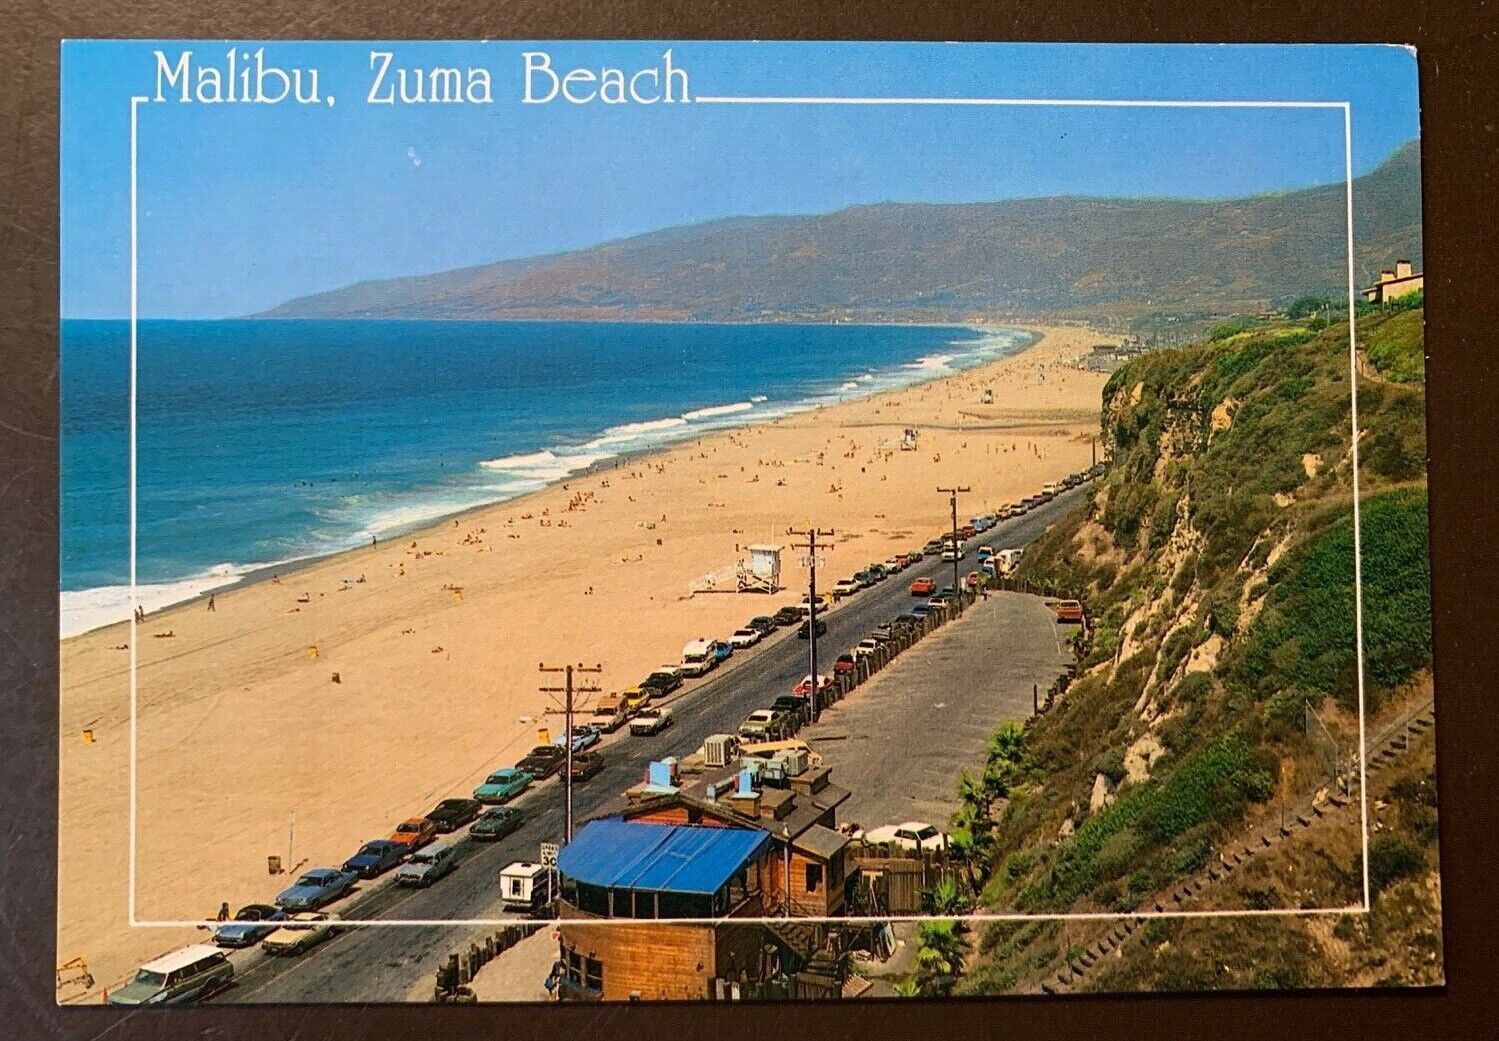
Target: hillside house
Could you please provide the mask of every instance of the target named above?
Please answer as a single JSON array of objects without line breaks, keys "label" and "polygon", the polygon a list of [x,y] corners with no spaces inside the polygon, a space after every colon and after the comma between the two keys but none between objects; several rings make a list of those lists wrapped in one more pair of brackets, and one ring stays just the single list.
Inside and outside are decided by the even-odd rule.
[{"label": "hillside house", "polygon": [[1383,270],[1378,281],[1373,285],[1362,290],[1362,296],[1365,301],[1383,306],[1393,300],[1424,289],[1424,273],[1413,271],[1411,262],[1407,260],[1399,260],[1393,270],[1389,269]]}]

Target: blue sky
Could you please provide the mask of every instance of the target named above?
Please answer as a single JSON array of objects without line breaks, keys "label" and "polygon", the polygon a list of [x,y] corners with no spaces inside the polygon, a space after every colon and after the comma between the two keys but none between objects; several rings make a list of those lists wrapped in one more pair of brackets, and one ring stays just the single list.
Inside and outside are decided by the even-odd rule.
[{"label": "blue sky", "polygon": [[[139,308],[143,317],[216,317],[249,314],[297,296],[367,279],[433,271],[573,248],[662,227],[736,214],[813,213],[884,200],[957,202],[1058,194],[1224,197],[1341,181],[1344,161],[1341,110],[776,106],[752,105],[521,105],[523,50],[547,50],[556,69],[657,66],[666,47],[689,76],[692,95],[1072,98],[1351,101],[1355,173],[1366,171],[1419,132],[1415,57],[1405,49],[1383,46],[1168,46],[770,43],[270,43],[264,44],[270,64],[316,68],[334,106],[149,103],[139,109]],[[61,139],[62,309],[65,317],[117,317],[128,312],[129,97],[156,93],[155,49],[222,65],[226,42],[82,41],[63,44]],[[401,66],[480,65],[492,71],[494,104],[367,106],[371,49],[393,50]]]}]

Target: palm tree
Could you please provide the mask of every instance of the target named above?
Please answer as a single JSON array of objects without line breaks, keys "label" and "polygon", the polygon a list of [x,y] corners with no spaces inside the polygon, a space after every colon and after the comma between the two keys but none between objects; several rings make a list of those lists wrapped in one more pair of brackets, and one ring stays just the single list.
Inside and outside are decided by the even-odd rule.
[{"label": "palm tree", "polygon": [[922,994],[944,996],[950,992],[963,968],[963,946],[955,920],[932,920],[922,922],[917,931],[917,982]]}]

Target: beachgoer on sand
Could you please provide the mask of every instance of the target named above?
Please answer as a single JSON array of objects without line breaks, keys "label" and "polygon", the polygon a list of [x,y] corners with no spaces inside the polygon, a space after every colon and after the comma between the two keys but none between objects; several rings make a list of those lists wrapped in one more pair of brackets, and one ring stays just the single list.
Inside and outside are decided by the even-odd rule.
[{"label": "beachgoer on sand", "polygon": [[220,922],[228,921],[230,917],[230,911],[228,902],[222,902],[218,912],[216,920]]},{"label": "beachgoer on sand", "polygon": [[208,600],[207,609],[210,612],[216,612],[216,606],[215,597],[211,594]]}]

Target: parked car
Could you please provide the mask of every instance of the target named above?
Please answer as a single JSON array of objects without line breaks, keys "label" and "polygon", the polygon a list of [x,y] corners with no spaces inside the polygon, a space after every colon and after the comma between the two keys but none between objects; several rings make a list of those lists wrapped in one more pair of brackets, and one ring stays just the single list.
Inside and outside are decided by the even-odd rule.
[{"label": "parked car", "polygon": [[572,763],[571,778],[574,782],[580,782],[588,780],[600,772],[603,768],[603,761],[598,753],[575,755]]},{"label": "parked car", "polygon": [[908,566],[908,562],[904,555],[895,555],[890,557],[884,562],[884,566],[887,572],[891,574],[897,573],[903,570]]},{"label": "parked car", "polygon": [[321,912],[306,912],[293,915],[290,920],[265,939],[262,945],[267,954],[286,955],[298,954],[330,938],[336,930],[337,916]]},{"label": "parked car", "polygon": [[867,656],[872,655],[878,651],[881,645],[880,641],[873,638],[866,638],[858,643],[852,650],[852,653],[856,659]]},{"label": "parked car", "polygon": [[404,845],[408,851],[417,849],[434,840],[438,834],[436,823],[423,817],[409,819],[399,824],[388,838],[392,842]]},{"label": "parked car", "polygon": [[716,650],[716,642],[705,638],[698,638],[687,643],[682,649],[681,671],[684,676],[693,677],[701,677],[716,667],[719,661]]},{"label": "parked car", "polygon": [[909,589],[910,595],[921,597],[929,597],[935,592],[936,588],[935,580],[929,577],[921,577],[913,581]]},{"label": "parked car", "polygon": [[777,623],[773,616],[761,615],[753,618],[747,623],[748,627],[757,629],[764,635],[768,635],[777,628]]},{"label": "parked car", "polygon": [[[794,694],[806,696],[810,694],[814,688],[813,680],[810,674],[802,678],[793,689]],[[834,683],[833,677],[827,674],[823,674],[817,679],[816,690],[825,690],[832,687]]]},{"label": "parked car", "polygon": [[277,927],[274,923],[285,919],[287,913],[280,908],[265,904],[250,904],[238,909],[232,920],[216,926],[213,935],[213,942],[220,947],[241,948],[253,946]]},{"label": "parked car", "polygon": [[601,731],[605,733],[612,733],[626,723],[631,713],[620,694],[609,694],[601,696],[590,717],[590,722]]},{"label": "parked car", "polygon": [[[571,736],[572,749],[574,753],[585,751],[598,743],[601,739],[601,733],[598,728],[590,724],[585,723],[573,725]],[[566,748],[566,739],[560,735],[553,739],[553,744],[559,747]]]},{"label": "parked car", "polygon": [[515,765],[515,770],[530,775],[532,780],[537,781],[543,780],[561,770],[565,759],[564,749],[557,744],[537,745]]},{"label": "parked car", "polygon": [[778,609],[772,617],[778,626],[782,627],[798,623],[802,620],[804,613],[799,606],[789,605]]},{"label": "parked car", "polygon": [[932,608],[929,600],[917,604],[912,607],[910,613],[914,619],[922,620],[932,613]]},{"label": "parked car", "polygon": [[857,836],[867,845],[887,845],[918,852],[925,850],[938,850],[946,848],[947,838],[945,834],[929,823],[918,821],[909,821],[901,824],[871,829]]},{"label": "parked car", "polygon": [[717,663],[721,664],[732,656],[735,647],[727,641],[712,641],[711,648]]},{"label": "parked car", "polygon": [[353,872],[363,879],[371,879],[398,865],[410,851],[406,845],[386,839],[376,839],[364,843],[355,854],[343,863],[342,870]]},{"label": "parked car", "polygon": [[866,569],[873,577],[877,583],[888,577],[890,573],[883,564],[877,563],[867,565]]},{"label": "parked car", "polygon": [[451,798],[442,801],[425,816],[435,824],[439,834],[448,834],[476,819],[483,807],[477,800],[470,798]]},{"label": "parked car", "polygon": [[793,732],[810,719],[810,704],[808,698],[795,694],[784,694],[777,697],[770,706],[772,711],[786,713],[790,718]]},{"label": "parked car", "polygon": [[[799,639],[810,639],[812,634],[813,622],[809,619],[798,628],[797,635]],[[819,617],[815,621],[816,636],[821,637],[827,633],[827,623]]]},{"label": "parked car", "polygon": [[737,630],[731,635],[728,642],[735,648],[746,648],[754,646],[763,638],[763,634],[759,629],[745,627]]},{"label": "parked car", "polygon": [[780,740],[790,735],[792,727],[789,715],[784,712],[766,708],[751,712],[740,725],[737,734],[742,743],[747,743]]},{"label": "parked car", "polygon": [[351,871],[343,871],[332,868],[316,868],[306,872],[291,886],[281,892],[275,899],[275,905],[286,911],[314,911],[344,896],[353,888],[359,876]]},{"label": "parked car", "polygon": [[835,661],[832,668],[835,675],[854,672],[856,668],[856,663],[854,657],[850,654],[846,653],[839,656]]},{"label": "parked car", "polygon": [[855,573],[853,578],[858,584],[861,589],[873,587],[877,580],[874,574],[866,567]]},{"label": "parked car", "polygon": [[207,944],[195,944],[169,953],[144,964],[129,983],[110,992],[107,1000],[109,1005],[126,1006],[185,1003],[211,995],[229,986],[235,972],[224,951]]},{"label": "parked car", "polygon": [[962,559],[965,555],[961,545],[950,545],[944,548],[941,554],[941,559],[945,562],[954,562]]},{"label": "parked car", "polygon": [[517,830],[524,821],[524,813],[513,807],[496,806],[487,809],[470,828],[467,834],[476,841],[496,841],[505,837]]},{"label": "parked car", "polygon": [[[832,607],[830,598],[824,594],[818,594],[816,600],[816,610],[820,613]],[[803,596],[800,606],[800,610],[804,616],[810,613],[812,604],[811,594]]]},{"label": "parked car", "polygon": [[445,842],[435,842],[416,853],[396,872],[395,879],[397,884],[411,886],[427,886],[449,873],[457,866],[456,848]]},{"label": "parked car", "polygon": [[671,709],[663,707],[651,707],[642,710],[630,723],[630,731],[632,735],[647,736],[658,734],[671,725],[673,721]]},{"label": "parked car", "polygon": [[653,671],[639,684],[637,689],[643,690],[647,688],[654,690],[656,697],[663,697],[673,692],[681,686],[683,681],[679,666],[662,666]]},{"label": "parked car", "polygon": [[[491,805],[507,802],[523,792],[532,784],[535,776],[527,770],[518,768],[503,768],[494,772],[480,785],[475,789],[473,795],[475,800],[482,804]],[[559,755],[552,758],[560,765],[563,757]]]},{"label": "parked car", "polygon": [[964,590],[971,592],[977,590],[980,582],[980,574],[976,571],[972,571],[966,574],[963,580]]},{"label": "parked car", "polygon": [[851,577],[838,580],[833,589],[834,599],[844,598],[860,591],[865,586],[856,578]]},{"label": "parked car", "polygon": [[661,695],[661,690],[654,686],[643,686],[626,689],[620,693],[627,714],[631,717],[656,697]]}]

